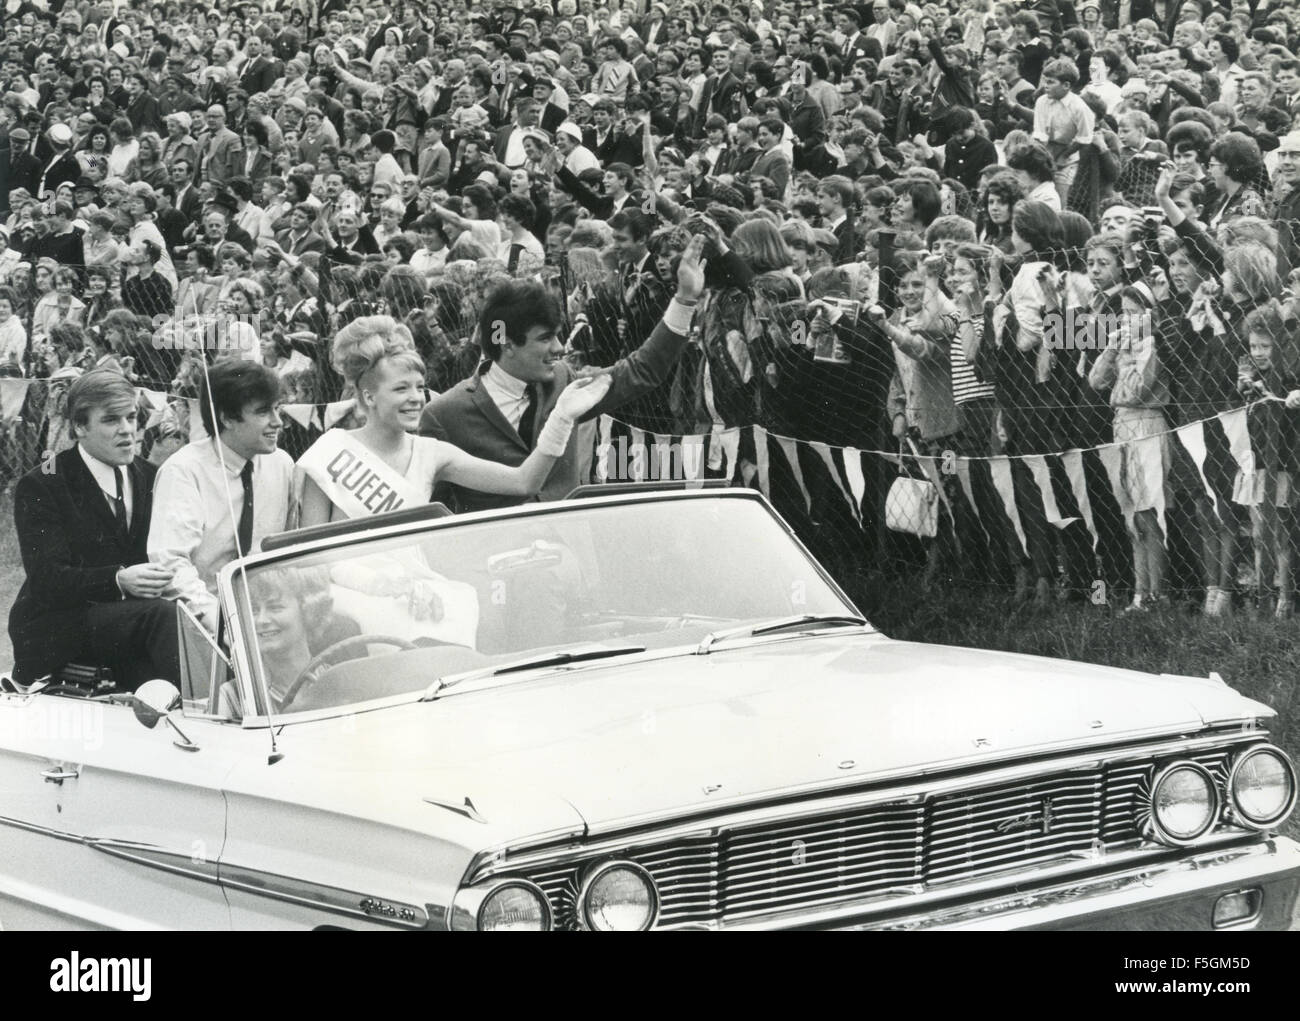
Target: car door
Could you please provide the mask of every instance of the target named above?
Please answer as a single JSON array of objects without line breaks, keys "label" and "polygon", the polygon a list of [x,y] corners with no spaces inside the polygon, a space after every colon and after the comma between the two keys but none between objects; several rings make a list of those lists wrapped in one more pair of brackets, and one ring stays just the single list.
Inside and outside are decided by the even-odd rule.
[{"label": "car door", "polygon": [[[24,928],[229,928],[231,915],[216,875],[225,832],[226,806],[221,783],[252,742],[266,738],[206,713],[207,704],[193,699],[174,714],[180,733],[164,722],[147,730],[126,698],[113,702],[58,694],[0,695],[0,925],[7,929]],[[198,663],[228,669],[221,652],[181,608],[177,622],[189,647],[181,681],[186,689]]]}]

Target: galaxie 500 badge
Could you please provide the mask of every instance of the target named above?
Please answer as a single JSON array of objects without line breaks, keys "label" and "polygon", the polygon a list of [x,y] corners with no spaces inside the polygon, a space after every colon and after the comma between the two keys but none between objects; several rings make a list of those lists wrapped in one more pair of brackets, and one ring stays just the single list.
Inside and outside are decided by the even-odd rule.
[{"label": "galaxie 500 badge", "polygon": [[1052,799],[1044,799],[1037,810],[1023,813],[998,821],[993,827],[996,832],[1004,834],[1038,829],[1042,835],[1050,834],[1053,821],[1053,812]]}]

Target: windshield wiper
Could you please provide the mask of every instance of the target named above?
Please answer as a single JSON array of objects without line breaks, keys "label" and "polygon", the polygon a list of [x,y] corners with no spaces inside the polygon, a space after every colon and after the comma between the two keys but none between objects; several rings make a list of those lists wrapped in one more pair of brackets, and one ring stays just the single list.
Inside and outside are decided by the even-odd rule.
[{"label": "windshield wiper", "polygon": [[646,647],[641,645],[611,646],[598,645],[578,647],[560,652],[546,653],[496,666],[477,669],[435,680],[421,697],[421,701],[434,701],[440,693],[466,680],[502,675],[509,673],[633,654],[646,651]]},{"label": "windshield wiper", "polygon": [[829,627],[868,626],[868,622],[862,617],[843,614],[806,614],[775,620],[755,626],[749,625],[713,632],[705,636],[697,648],[696,655],[707,655],[717,643],[738,636],[748,637],[772,634],[790,630],[811,631]]}]

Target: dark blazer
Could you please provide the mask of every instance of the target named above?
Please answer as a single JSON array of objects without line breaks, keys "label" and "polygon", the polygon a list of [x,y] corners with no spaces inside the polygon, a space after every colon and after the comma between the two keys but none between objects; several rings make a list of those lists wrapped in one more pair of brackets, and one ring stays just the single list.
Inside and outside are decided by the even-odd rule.
[{"label": "dark blazer", "polygon": [[703,87],[693,132],[698,137],[705,137],[704,125],[710,112],[710,102],[712,105],[711,112],[720,114],[730,123],[734,123],[740,119],[739,101],[744,97],[742,83],[729,70],[720,75],[709,77]]},{"label": "dark blazer", "polygon": [[246,63],[239,80],[241,89],[251,95],[268,92],[279,76],[276,62],[268,59],[264,56],[260,56]]},{"label": "dark blazer", "polygon": [[79,649],[86,627],[85,611],[92,604],[122,600],[115,578],[120,568],[146,562],[155,466],[138,456],[128,468],[133,496],[132,522],[129,534],[122,535],[109,504],[75,446],[58,454],[51,466],[38,466],[19,479],[14,495],[14,520],[26,577],[9,615],[9,628],[17,669],[32,679],[67,664]]},{"label": "dark blazer", "polygon": [[202,211],[203,203],[198,188],[191,184],[186,187],[183,196],[178,196],[178,200],[175,205],[178,210],[185,215],[188,221],[197,221]]},{"label": "dark blazer", "polygon": [[[445,440],[475,456],[516,468],[526,460],[531,449],[501,413],[480,379],[486,364],[473,375],[431,400],[421,416],[419,434]],[[668,378],[689,339],[659,323],[644,344],[608,369],[613,381],[607,395],[589,412],[588,419],[612,411],[659,386]],[[555,463],[537,499],[559,500],[584,481],[580,476],[582,430],[575,428],[565,452]],[[512,506],[526,501],[522,498],[487,494],[444,483],[435,485],[433,497],[459,512]],[[573,372],[566,362],[558,362],[553,381],[541,385],[532,444],[564,389],[573,378]]]},{"label": "dark blazer", "polygon": [[[37,189],[53,193],[59,185],[65,182],[76,182],[82,174],[80,165],[71,151],[66,151],[49,165],[48,169],[44,167],[38,172]],[[42,196],[33,191],[33,196],[39,199]]]},{"label": "dark blazer", "polygon": [[539,121],[540,128],[553,136],[558,127],[567,119],[567,111],[552,102],[547,102],[542,109]]},{"label": "dark blazer", "polygon": [[300,256],[308,252],[318,252],[323,254],[326,250],[327,246],[321,235],[309,229],[306,235],[301,240],[294,240],[288,230],[283,231],[276,235],[276,240],[289,255]]}]

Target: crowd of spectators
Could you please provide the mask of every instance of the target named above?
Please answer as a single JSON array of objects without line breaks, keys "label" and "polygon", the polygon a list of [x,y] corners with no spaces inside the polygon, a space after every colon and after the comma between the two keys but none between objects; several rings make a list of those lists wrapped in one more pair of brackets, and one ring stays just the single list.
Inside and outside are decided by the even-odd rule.
[{"label": "crowd of spectators", "polygon": [[[140,386],[182,397],[196,394],[204,362],[239,356],[274,368],[286,402],[325,403],[350,394],[329,356],[331,337],[358,317],[387,313],[408,329],[434,395],[473,374],[484,353],[478,312],[505,278],[539,280],[556,297],[572,359],[600,368],[637,350],[669,307],[679,256],[693,235],[705,236],[706,287],[687,346],[667,381],[622,409],[628,423],[672,435],[752,423],[813,443],[981,458],[1135,442],[1250,404],[1256,469],[1233,478],[1233,500],[1217,500],[1200,479],[1230,454],[1210,444],[1207,469],[1170,441],[1158,459],[1125,456],[1117,502],[1105,477],[1087,478],[1096,530],[1048,522],[1039,499],[1019,506],[1024,538],[969,511],[955,482],[944,500],[945,527],[920,558],[929,583],[977,565],[1027,599],[1087,598],[1098,579],[1139,611],[1190,591],[1209,616],[1246,604],[1285,617],[1292,608],[1294,409],[1300,406],[1294,283],[1300,186],[1300,14],[1290,7],[1190,0],[873,3],[503,3],[12,3],[0,49],[0,374],[42,380],[22,416],[35,435],[7,448],[10,474],[56,446],[57,381],[94,367],[114,367]],[[186,438],[180,413],[153,417],[144,445],[164,457]]]}]

